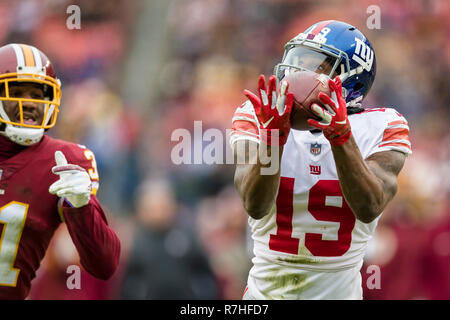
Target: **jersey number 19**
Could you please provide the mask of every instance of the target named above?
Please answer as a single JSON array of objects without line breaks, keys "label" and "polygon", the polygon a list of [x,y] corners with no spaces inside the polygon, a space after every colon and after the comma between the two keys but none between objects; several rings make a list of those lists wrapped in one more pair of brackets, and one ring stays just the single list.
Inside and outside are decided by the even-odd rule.
[{"label": "jersey number 19", "polygon": [[[315,256],[342,256],[350,248],[352,236],[352,231],[354,227],[356,219],[353,213],[344,199],[338,180],[320,180],[309,190],[308,205],[308,212],[317,220],[335,222],[339,222],[338,236],[337,240],[322,240],[322,234],[316,233],[305,233],[305,247]],[[293,205],[294,199],[294,178],[281,177],[278,195],[276,201],[276,215],[277,233],[270,235],[269,247],[271,250],[283,252],[291,254],[298,254],[299,246],[299,239],[292,236],[293,227],[292,223],[294,211]]]}]

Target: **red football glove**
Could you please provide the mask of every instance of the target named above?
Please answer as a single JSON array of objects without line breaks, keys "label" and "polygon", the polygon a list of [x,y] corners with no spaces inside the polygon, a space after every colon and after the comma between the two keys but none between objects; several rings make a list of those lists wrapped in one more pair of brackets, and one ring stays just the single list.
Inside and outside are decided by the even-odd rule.
[{"label": "red football glove", "polygon": [[331,146],[342,146],[351,136],[351,129],[347,114],[347,110],[346,103],[342,95],[342,84],[340,78],[336,77],[334,81],[330,79],[328,83],[331,90],[331,97],[322,92],[318,96],[319,100],[324,104],[327,110],[316,104],[311,105],[311,110],[323,120],[319,122],[313,119],[308,119],[308,124],[322,130],[325,136],[330,142]]},{"label": "red football glove", "polygon": [[252,104],[253,106],[260,125],[260,133],[261,141],[268,145],[281,146],[285,144],[287,140],[291,126],[290,121],[290,115],[294,99],[294,95],[291,93],[287,93],[288,84],[285,80],[281,82],[280,94],[277,98],[276,89],[276,77],[272,75],[269,79],[268,84],[268,91],[266,88],[266,84],[264,75],[260,75],[258,82],[258,96],[248,90],[244,90],[244,93]]}]

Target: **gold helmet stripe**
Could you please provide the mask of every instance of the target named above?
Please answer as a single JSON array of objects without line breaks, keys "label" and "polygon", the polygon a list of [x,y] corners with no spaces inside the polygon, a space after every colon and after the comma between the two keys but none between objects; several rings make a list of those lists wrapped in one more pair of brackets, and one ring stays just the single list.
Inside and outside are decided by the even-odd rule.
[{"label": "gold helmet stripe", "polygon": [[30,46],[22,44],[20,45],[24,54],[25,60],[25,65],[28,67],[34,67],[35,65],[35,61],[34,57],[33,52]]}]

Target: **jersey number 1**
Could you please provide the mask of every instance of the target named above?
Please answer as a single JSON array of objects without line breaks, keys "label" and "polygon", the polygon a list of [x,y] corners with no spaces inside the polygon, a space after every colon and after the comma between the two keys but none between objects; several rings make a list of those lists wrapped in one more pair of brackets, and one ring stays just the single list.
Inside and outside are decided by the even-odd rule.
[{"label": "jersey number 1", "polygon": [[[350,249],[352,231],[354,227],[356,219],[353,213],[344,199],[338,180],[320,180],[309,190],[308,207],[309,213],[317,220],[324,221],[339,222],[338,240],[322,240],[322,234],[316,233],[305,233],[305,247],[315,256],[341,256]],[[292,237],[292,223],[294,210],[293,206],[294,200],[294,178],[281,177],[278,195],[276,201],[276,215],[277,233],[270,235],[269,247],[271,250],[283,252],[291,254],[298,254],[299,246],[299,238]]]},{"label": "jersey number 1", "polygon": [[3,225],[0,240],[0,286],[16,286],[17,280],[20,270],[14,267],[15,260],[17,253],[18,247],[25,221],[28,209],[28,204],[13,201],[0,208],[0,225]]}]

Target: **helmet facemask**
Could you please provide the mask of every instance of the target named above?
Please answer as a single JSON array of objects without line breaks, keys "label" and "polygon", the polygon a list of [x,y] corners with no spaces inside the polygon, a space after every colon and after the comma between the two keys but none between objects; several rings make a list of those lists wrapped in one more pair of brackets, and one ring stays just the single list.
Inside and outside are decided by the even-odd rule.
[{"label": "helmet facemask", "polygon": [[[4,123],[4,129],[1,133],[5,135],[14,142],[26,146],[31,145],[40,141],[45,131],[55,125],[60,103],[61,93],[60,85],[59,81],[49,76],[45,75],[45,69],[41,68],[39,71],[37,67],[18,67],[17,73],[9,73],[0,75],[0,86],[1,90],[0,103],[0,123]],[[38,85],[42,90],[45,96],[36,98],[29,98],[17,97],[11,94],[11,88],[15,86],[26,85]],[[37,104],[43,107],[41,120],[36,123],[30,123],[24,118],[28,117],[23,104],[27,102]],[[16,103],[15,117],[13,118],[5,111],[5,103]]]},{"label": "helmet facemask", "polygon": [[[286,44],[283,59],[281,63],[275,66],[274,73],[279,81],[291,72],[301,70],[306,70],[321,74],[324,74],[333,79],[338,75],[341,79],[342,83],[351,76],[362,72],[363,68],[361,67],[351,70],[349,60],[347,53],[332,46],[316,41],[305,38],[297,38],[290,41]],[[363,98],[361,97],[355,101],[348,101],[348,106],[354,106]],[[343,95],[345,100],[347,95],[347,91],[343,86]]]}]

